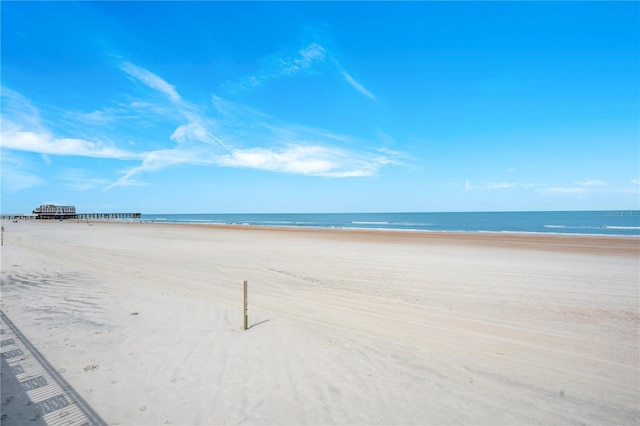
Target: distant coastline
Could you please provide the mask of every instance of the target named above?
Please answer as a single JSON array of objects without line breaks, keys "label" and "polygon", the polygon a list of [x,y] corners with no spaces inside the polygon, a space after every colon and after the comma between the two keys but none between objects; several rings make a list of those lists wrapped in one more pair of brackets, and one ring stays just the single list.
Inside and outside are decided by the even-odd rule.
[{"label": "distant coastline", "polygon": [[438,232],[470,232],[560,234],[626,236],[640,236],[640,216],[638,210],[608,210],[610,211],[538,212],[471,212],[449,213],[338,213],[252,214],[141,214],[140,222],[191,224],[236,225],[274,227],[322,228]]}]

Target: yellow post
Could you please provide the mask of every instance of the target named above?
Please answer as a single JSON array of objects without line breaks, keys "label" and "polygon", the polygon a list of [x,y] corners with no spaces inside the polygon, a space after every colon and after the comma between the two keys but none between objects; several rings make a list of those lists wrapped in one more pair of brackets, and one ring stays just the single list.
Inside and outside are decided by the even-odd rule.
[{"label": "yellow post", "polygon": [[247,290],[248,284],[246,280],[245,279],[244,284],[244,330],[248,330],[248,300],[247,302],[248,294]]}]

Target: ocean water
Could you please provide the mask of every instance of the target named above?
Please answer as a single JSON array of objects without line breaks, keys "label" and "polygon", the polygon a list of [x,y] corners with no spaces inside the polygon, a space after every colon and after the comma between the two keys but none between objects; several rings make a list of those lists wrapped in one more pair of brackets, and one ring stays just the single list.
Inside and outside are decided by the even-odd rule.
[{"label": "ocean water", "polygon": [[237,224],[261,226],[324,228],[346,228],[417,231],[538,233],[610,235],[640,236],[640,210],[613,210],[612,211],[514,212],[401,213],[328,213],[262,214],[143,214],[140,220],[144,222],[214,224]]}]

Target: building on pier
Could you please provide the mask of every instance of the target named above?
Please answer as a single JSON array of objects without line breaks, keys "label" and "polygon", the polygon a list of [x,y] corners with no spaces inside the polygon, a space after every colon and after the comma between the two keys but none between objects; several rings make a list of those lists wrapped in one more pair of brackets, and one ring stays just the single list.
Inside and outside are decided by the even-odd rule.
[{"label": "building on pier", "polygon": [[50,204],[46,205],[41,205],[31,213],[35,214],[37,219],[69,219],[76,218],[76,211],[75,206],[58,206]]}]

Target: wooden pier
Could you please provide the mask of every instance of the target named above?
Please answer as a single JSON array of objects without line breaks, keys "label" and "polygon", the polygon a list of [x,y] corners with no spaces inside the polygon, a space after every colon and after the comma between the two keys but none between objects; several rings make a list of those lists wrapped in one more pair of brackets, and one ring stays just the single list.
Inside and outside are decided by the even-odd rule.
[{"label": "wooden pier", "polygon": [[3,214],[1,215],[0,216],[0,220],[31,220],[36,219],[36,215],[34,214]]},{"label": "wooden pier", "polygon": [[33,214],[4,214],[0,215],[0,220],[35,220],[60,219],[69,220],[73,219],[80,220],[109,220],[132,219],[137,219],[141,218],[141,213],[78,213],[74,215],[66,215],[63,217],[55,217],[51,216],[47,217],[39,217]]},{"label": "wooden pier", "polygon": [[75,218],[78,219],[88,220],[91,219],[101,220],[122,219],[132,219],[141,218],[141,213],[78,213]]},{"label": "wooden pier", "polygon": [[49,220],[53,219],[58,220],[72,219],[81,220],[110,220],[137,219],[141,218],[141,213],[77,213],[74,206],[41,205],[30,214],[6,214],[0,215],[0,219],[5,220],[29,220],[33,219],[42,220]]}]

